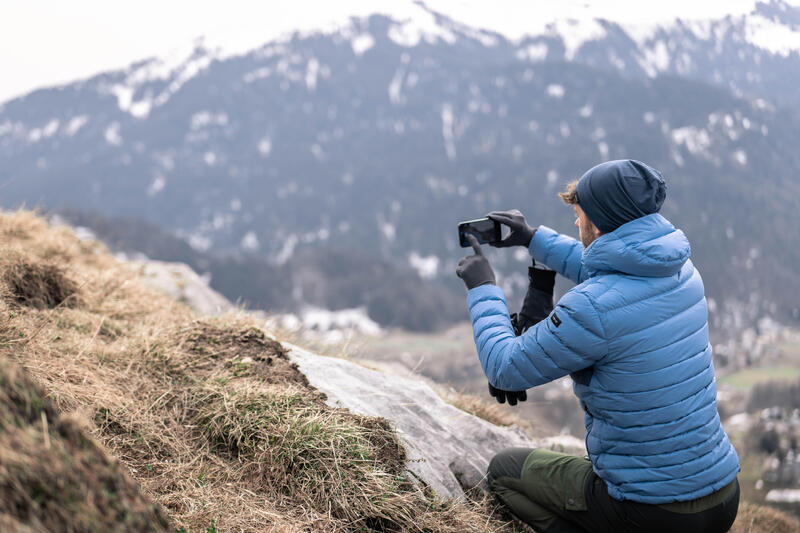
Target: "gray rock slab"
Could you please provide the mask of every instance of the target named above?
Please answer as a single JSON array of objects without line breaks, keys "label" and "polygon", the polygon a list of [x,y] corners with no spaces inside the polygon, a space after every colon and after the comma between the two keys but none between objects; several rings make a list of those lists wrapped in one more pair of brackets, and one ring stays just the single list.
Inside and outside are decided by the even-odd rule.
[{"label": "gray rock slab", "polygon": [[519,446],[535,447],[535,441],[519,428],[500,427],[458,409],[444,402],[429,385],[419,380],[373,370],[343,359],[317,355],[292,345],[284,343],[290,350],[290,357],[314,387],[327,394],[329,406],[345,408],[363,415],[385,417],[396,428],[407,451],[409,472],[428,484],[439,496],[453,498],[463,496],[463,491],[454,471],[470,486],[480,480],[492,456],[506,447]]},{"label": "gray rock slab", "polygon": [[198,313],[209,316],[215,316],[229,312],[234,308],[233,304],[222,295],[208,286],[208,282],[187,265],[183,263],[158,261],[157,260],[134,260],[129,262],[134,268],[138,269],[142,279],[150,286],[169,295],[173,299],[186,303]]}]

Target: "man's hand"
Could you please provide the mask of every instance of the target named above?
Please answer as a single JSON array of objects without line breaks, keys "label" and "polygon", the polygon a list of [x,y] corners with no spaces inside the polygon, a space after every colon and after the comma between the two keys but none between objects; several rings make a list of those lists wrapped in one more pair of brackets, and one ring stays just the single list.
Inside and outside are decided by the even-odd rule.
[{"label": "man's hand", "polygon": [[509,211],[494,211],[488,214],[487,217],[509,227],[511,231],[509,235],[504,239],[498,242],[489,244],[497,248],[516,246],[523,246],[528,247],[533,236],[536,230],[527,224],[525,218],[519,210],[514,209]]},{"label": "man's hand", "polygon": [[495,388],[489,382],[489,393],[496,399],[498,403],[503,404],[507,399],[510,406],[515,406],[518,401],[527,401],[527,395],[526,391],[506,391]]},{"label": "man's hand", "polygon": [[468,290],[470,290],[481,285],[490,284],[495,284],[496,282],[494,273],[477,240],[473,235],[467,234],[467,238],[472,246],[475,253],[465,257],[460,260],[457,266],[456,273],[464,282]]}]

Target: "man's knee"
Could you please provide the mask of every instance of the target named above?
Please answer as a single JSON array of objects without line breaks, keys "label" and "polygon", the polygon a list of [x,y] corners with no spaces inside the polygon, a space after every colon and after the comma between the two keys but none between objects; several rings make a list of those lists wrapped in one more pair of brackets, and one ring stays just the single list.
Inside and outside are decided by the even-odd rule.
[{"label": "man's knee", "polygon": [[533,450],[532,448],[509,448],[497,453],[491,460],[487,472],[487,482],[490,490],[494,481],[500,477],[510,477],[518,479],[521,477],[523,466],[528,456]]}]

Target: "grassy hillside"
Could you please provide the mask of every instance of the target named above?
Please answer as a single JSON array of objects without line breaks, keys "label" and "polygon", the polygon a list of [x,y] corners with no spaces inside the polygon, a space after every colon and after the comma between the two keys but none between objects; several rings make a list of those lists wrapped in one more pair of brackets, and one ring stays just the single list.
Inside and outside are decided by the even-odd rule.
[{"label": "grassy hillside", "polygon": [[[404,452],[386,421],[326,407],[324,399],[289,362],[281,345],[264,334],[248,316],[234,315],[215,321],[199,319],[186,307],[146,288],[130,268],[116,262],[100,245],[78,241],[68,230],[51,228],[29,212],[0,216],[0,312],[4,318],[0,335],[0,360],[5,365],[17,363],[37,386],[46,405],[35,408],[27,431],[36,435],[41,411],[51,423],[50,444],[56,443],[58,413],[70,413],[84,424],[86,433],[123,464],[149,500],[156,516],[168,516],[175,531],[491,531],[506,528],[487,504],[441,502],[404,479]],[[79,493],[73,510],[64,502],[52,501],[72,531],[109,531],[80,522],[86,500],[98,497]],[[36,514],[6,505],[2,512],[37,531]],[[5,487],[27,487],[26,478],[12,472],[2,479]],[[13,448],[4,429],[0,443],[4,465]],[[149,528],[119,524],[117,530],[141,531]],[[50,500],[50,495],[37,493],[28,498]],[[103,475],[99,458],[95,475]]]},{"label": "grassy hillside", "polygon": [[[213,320],[196,316],[186,307],[148,289],[131,268],[114,260],[101,245],[79,241],[66,229],[52,228],[32,213],[0,214],[0,397],[0,524],[3,530],[32,531],[331,531],[491,532],[520,530],[502,519],[487,500],[445,503],[403,477],[405,454],[386,420],[360,416],[326,406],[323,398],[288,359],[281,344],[264,333],[250,317],[240,313]],[[742,532],[757,531],[745,524]]]}]

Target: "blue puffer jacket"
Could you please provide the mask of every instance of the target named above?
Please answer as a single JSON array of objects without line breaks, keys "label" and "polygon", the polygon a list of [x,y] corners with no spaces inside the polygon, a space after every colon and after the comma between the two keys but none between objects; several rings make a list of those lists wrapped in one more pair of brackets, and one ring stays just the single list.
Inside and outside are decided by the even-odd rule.
[{"label": "blue puffer jacket", "polygon": [[492,385],[503,390],[522,390],[572,374],[575,392],[585,412],[586,446],[596,474],[606,481],[611,497],[653,504],[691,500],[716,491],[732,481],[740,470],[737,455],[723,430],[718,416],[712,350],[708,340],[707,309],[702,280],[689,258],[690,246],[686,236],[658,213],[633,220],[600,237],[584,250],[580,242],[543,226],[539,227],[529,247],[533,258],[579,284],[563,295],[551,315],[518,337],[514,336],[503,291],[495,285],[482,285],[469,291],[468,303],[481,364]]}]

